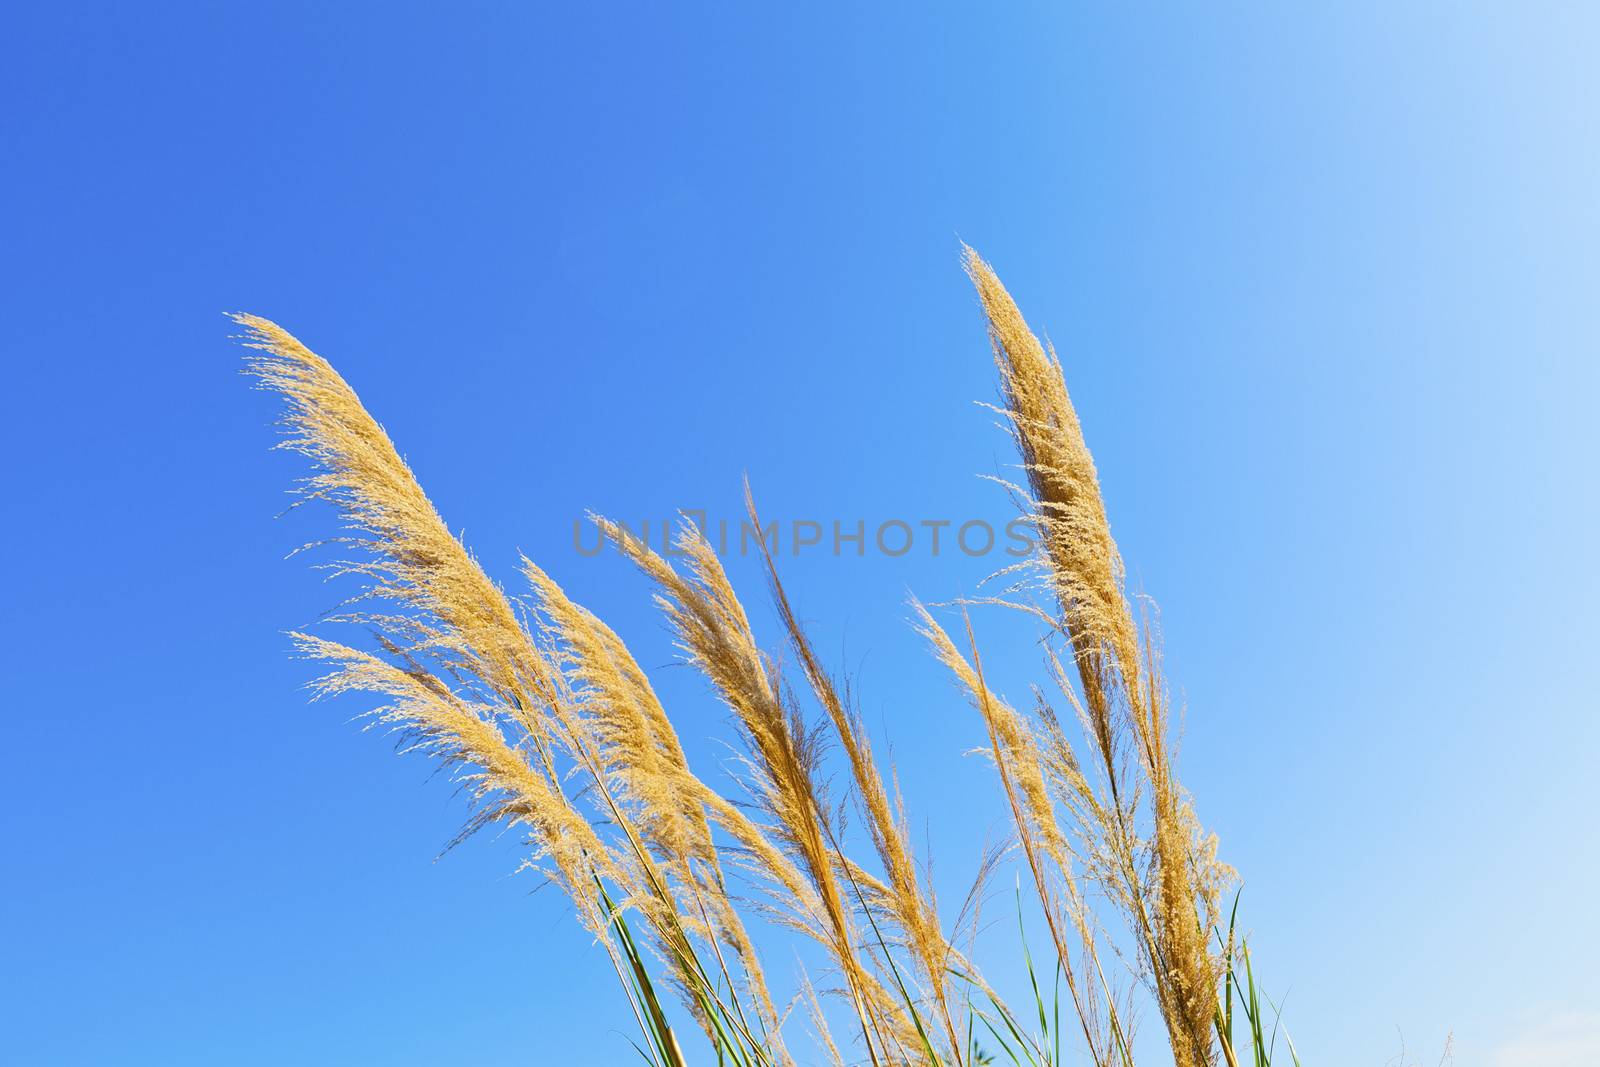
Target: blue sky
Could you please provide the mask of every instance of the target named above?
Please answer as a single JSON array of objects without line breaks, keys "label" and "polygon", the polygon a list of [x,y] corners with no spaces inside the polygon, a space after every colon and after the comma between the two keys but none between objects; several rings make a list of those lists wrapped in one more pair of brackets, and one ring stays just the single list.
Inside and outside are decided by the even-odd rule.
[{"label": "blue sky", "polygon": [[[1183,775],[1245,881],[1246,919],[1308,1063],[1434,1062],[1450,1031],[1461,1067],[1591,1063],[1600,1052],[1595,673],[1596,361],[1600,218],[1593,10],[1583,5],[1208,5],[1179,12],[1075,7],[632,10],[469,4],[13,5],[4,16],[3,332],[12,407],[4,420],[10,693],[0,912],[0,1059],[16,1064],[535,1063],[627,1028],[603,963],[551,891],[531,895],[512,841],[486,837],[430,863],[465,815],[447,786],[346,721],[359,707],[307,706],[282,631],[311,622],[340,595],[285,552],[330,530],[326,514],[277,515],[299,465],[269,448],[274,405],[239,377],[224,310],[275,317],[339,366],[398,442],[449,521],[508,584],[521,549],[611,621],[653,668],[698,759],[715,760],[721,712],[673,655],[642,581],[618,560],[577,554],[571,524],[588,509],[656,522],[679,506],[734,516],[745,472],[769,516],[874,521],[1008,517],[1004,497],[977,475],[1006,472],[1007,443],[975,402],[995,395],[979,314],[956,260],[961,239],[983,251],[1062,353],[1134,584],[1161,603],[1169,676],[1184,702]],[[899,559],[804,554],[784,561],[789,589],[836,666],[849,671],[954,897],[984,835],[1002,827],[970,714],[905,625],[908,590],[933,601],[973,591],[988,561],[914,551]],[[1003,689],[1023,694],[1038,657],[1013,619],[979,617],[987,658]],[[733,571],[760,603],[758,575],[737,559]]]}]

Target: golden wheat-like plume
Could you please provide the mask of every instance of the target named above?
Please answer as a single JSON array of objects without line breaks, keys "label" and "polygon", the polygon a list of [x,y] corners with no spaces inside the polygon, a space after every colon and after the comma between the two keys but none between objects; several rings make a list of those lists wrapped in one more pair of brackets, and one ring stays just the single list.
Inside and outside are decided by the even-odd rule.
[{"label": "golden wheat-like plume", "polygon": [[960,681],[983,719],[989,738],[991,755],[1018,832],[1018,842],[1038,896],[1089,1053],[1098,1066],[1112,1063],[1112,1051],[1080,965],[1098,967],[1093,921],[1075,876],[1074,848],[1059,826],[1055,812],[1055,795],[1045,774],[1047,762],[1026,719],[987,687],[975,648],[970,662],[927,609],[914,599],[911,604],[919,619],[918,631],[929,640],[935,655]]},{"label": "golden wheat-like plume", "polygon": [[[1027,501],[1041,548],[1041,570],[1058,606],[1057,625],[1067,643],[1082,696],[1083,716],[1109,793],[1096,825],[1088,828],[1119,867],[1112,894],[1128,911],[1153,981],[1177,1067],[1196,1067],[1214,1060],[1213,1027],[1219,962],[1207,950],[1205,931],[1215,922],[1219,873],[1213,865],[1197,870],[1196,859],[1210,853],[1197,845],[1197,821],[1178,785],[1170,754],[1168,697],[1160,682],[1150,627],[1140,627],[1124,590],[1122,563],[1108,524],[1094,463],[1066,388],[1059,357],[1037,339],[993,269],[968,247],[963,258],[987,316],[1004,405],[1028,481]],[[1150,892],[1135,861],[1143,848],[1132,825],[1134,790],[1147,788],[1151,829],[1146,854],[1155,872],[1155,890]],[[1119,755],[1124,738],[1132,745],[1138,781],[1130,781]]]},{"label": "golden wheat-like plume", "polygon": [[632,812],[639,831],[661,860],[672,867],[685,902],[681,910],[691,916],[713,946],[724,939],[735,953],[760,1019],[763,1032],[773,1036],[773,1049],[786,1061],[789,1056],[776,1039],[780,1021],[750,935],[732,899],[706,807],[711,791],[690,769],[677,733],[646,675],[620,638],[592,613],[573,602],[549,575],[524,557],[523,569],[552,636],[559,642],[562,665],[581,688],[579,698],[584,720],[591,724],[605,780]]},{"label": "golden wheat-like plume", "polygon": [[[358,555],[333,567],[366,581],[345,619],[371,626],[393,662],[326,640],[299,635],[301,650],[338,668],[316,686],[319,694],[364,690],[391,699],[376,715],[418,739],[414,747],[455,766],[478,806],[462,835],[494,822],[530,826],[539,866],[560,881],[586,925],[605,945],[621,975],[624,966],[611,937],[615,911],[597,904],[596,891],[604,883],[645,917],[657,953],[702,1026],[721,1003],[694,949],[694,938],[729,940],[760,1015],[762,1036],[749,1037],[773,1063],[791,1062],[776,1032],[778,1022],[756,956],[726,892],[705,816],[690,801],[663,803],[687,772],[677,740],[636,665],[615,635],[574,604],[535,567],[528,571],[543,610],[543,647],[510,601],[448,529],[385,433],[331,365],[267,319],[240,315],[253,355],[248,370],[287,401],[285,446],[309,456],[318,468],[301,488],[306,497],[329,500],[344,514],[349,535],[339,540]],[[574,771],[584,772],[601,809],[591,814],[579,809],[565,783]],[[608,826],[621,840],[608,840],[599,827]],[[693,897],[694,908],[680,908],[683,895]]]},{"label": "golden wheat-like plume", "polygon": [[[947,975],[955,952],[942,933],[933,892],[926,887],[916,865],[899,796],[891,800],[863,725],[821,662],[792,607],[766,539],[759,542],[771,594],[790,644],[814,696],[825,712],[846,755],[870,839],[884,873],[886,891],[880,897],[886,914],[902,932],[917,975],[944,1031],[945,1049],[955,1064],[963,1062],[958,1021],[952,1008]],[[762,528],[747,481],[745,488],[746,507],[755,530]]]},{"label": "golden wheat-like plume", "polygon": [[696,526],[686,523],[675,545],[687,562],[688,578],[620,525],[600,518],[599,525],[610,541],[656,582],[662,592],[658,600],[690,660],[702,671],[731,710],[749,751],[754,793],[769,817],[770,833],[782,844],[785,856],[768,873],[789,892],[796,870],[804,876],[802,900],[815,909],[798,924],[824,944],[843,978],[874,1063],[914,1045],[914,1028],[868,962],[869,954],[855,918],[853,882],[864,875],[845,861],[829,819],[832,806],[821,779],[819,739],[785,692],[778,673],[757,642],[747,616],[713,548]]},{"label": "golden wheat-like plume", "polygon": [[[386,605],[345,616],[375,627],[388,650],[407,664],[404,675],[441,700],[450,694],[460,714],[474,713],[498,729],[513,725],[523,736],[496,746],[490,733],[467,729],[455,757],[474,763],[473,745],[483,744],[482,763],[495,764],[510,751],[532,758],[534,769],[554,788],[552,736],[538,709],[559,698],[555,669],[520,623],[510,602],[448,529],[388,437],[333,367],[276,324],[254,316],[236,315],[254,352],[247,369],[287,401],[282,446],[312,458],[317,471],[302,483],[302,497],[328,500],[344,515],[348,535],[337,540],[362,555],[333,565],[338,572],[359,575],[366,583],[356,605]],[[324,679],[321,692],[362,688],[393,697],[395,678],[378,674],[375,661],[341,645],[305,637],[301,649],[341,667],[343,680]],[[481,699],[471,703],[458,698],[428,665],[436,663],[470,680]],[[465,728],[465,718],[408,719],[403,715],[394,722],[449,735],[446,723]],[[537,812],[553,825],[570,825],[566,812]],[[419,713],[433,706],[406,699],[399,707]],[[557,789],[545,802],[560,806],[567,804]]]},{"label": "golden wheat-like plume", "polygon": [[[738,781],[755,803],[733,801],[694,774],[668,712],[623,640],[529,559],[522,562],[531,597],[509,599],[446,525],[383,430],[331,365],[272,322],[243,314],[252,374],[286,400],[284,445],[316,464],[301,493],[340,509],[349,559],[330,565],[364,583],[340,618],[374,630],[381,654],[298,633],[298,650],[333,669],[312,685],[318,697],[358,691],[381,698],[373,717],[452,769],[475,808],[458,839],[494,822],[525,831],[535,864],[568,892],[579,918],[605,947],[660,1067],[684,1064],[621,916],[641,915],[654,953],[717,1051],[751,1067],[793,1067],[747,910],[824,948],[873,1065],[966,1065],[972,1018],[962,1018],[951,975],[987,996],[1004,1020],[1016,1018],[944,932],[930,879],[918,867],[894,773],[878,761],[848,690],[827,671],[800,622],[765,540],[759,540],[773,602],[801,681],[793,684],[760,645],[719,557],[698,527],[686,522],[674,542],[681,569],[618,524],[596,518],[603,535],[657,585],[659,603],[686,654],[731,712],[744,749]],[[992,269],[968,247],[964,262],[986,312],[1006,418],[1022,457],[1026,486],[1015,486],[1037,531],[1035,570],[1050,595],[1050,670],[1084,729],[1083,757],[1040,690],[1031,713],[1018,710],[989,688],[969,621],[964,651],[917,602],[919,627],[976,709],[1092,1062],[1132,1067],[1125,1021],[1101,964],[1103,898],[1123,917],[1166,1028],[1176,1067],[1209,1067],[1216,1055],[1218,958],[1206,948],[1227,875],[1177,779],[1155,627],[1131,606],[1094,467],[1055,352],[1036,338]],[[846,853],[842,811],[853,802],[872,847],[873,870]],[[802,982],[824,1052],[843,1063],[814,990]],[[833,739],[849,772],[841,794],[833,791],[823,754]],[[822,713],[814,726],[799,703],[806,692]],[[735,894],[734,883],[758,890],[756,901]],[[750,521],[762,529],[746,485]]]},{"label": "golden wheat-like plume", "polygon": [[438,623],[438,628],[412,635],[433,656],[457,661],[503,698],[524,706],[523,725],[537,737],[544,733],[532,709],[553,696],[552,666],[530,643],[509,601],[448,529],[388,437],[333,367],[276,324],[252,315],[236,315],[235,320],[249,330],[249,346],[260,354],[249,361],[249,371],[287,401],[285,447],[308,456],[320,469],[302,485],[305,497],[329,500],[345,515],[353,544],[371,558],[341,564],[342,569],[361,575],[369,584],[366,599],[386,601]]}]

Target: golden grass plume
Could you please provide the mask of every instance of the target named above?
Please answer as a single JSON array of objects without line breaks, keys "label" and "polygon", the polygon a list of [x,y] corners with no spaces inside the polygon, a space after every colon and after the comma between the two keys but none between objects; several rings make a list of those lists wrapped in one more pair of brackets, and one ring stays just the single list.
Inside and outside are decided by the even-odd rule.
[{"label": "golden grass plume", "polygon": [[[692,522],[682,524],[672,562],[618,524],[596,517],[603,535],[647,576],[682,651],[730,711],[741,756],[725,790],[693,771],[671,716],[625,642],[530,559],[521,561],[527,595],[508,597],[446,525],[383,430],[332,366],[271,321],[241,314],[252,375],[285,400],[283,445],[313,461],[301,495],[330,502],[344,519],[341,559],[329,566],[360,584],[338,618],[376,633],[376,651],[297,633],[297,649],[331,668],[312,688],[320,696],[359,691],[379,699],[373,720],[403,732],[407,745],[450,766],[475,807],[460,837],[493,823],[524,831],[533,863],[567,892],[578,918],[604,947],[646,1042],[640,1051],[660,1067],[688,1061],[651,976],[671,982],[720,1061],[755,1067],[794,1064],[784,1030],[797,1003],[810,1010],[820,1050],[836,1063],[853,1054],[875,1065],[978,1063],[977,1023],[1036,1062],[1054,1063],[1042,1004],[1038,1032],[1029,1035],[965,950],[958,951],[927,872],[918,864],[894,771],[878,758],[846,686],[829,672],[806,633],[764,540],[759,544],[789,663],[764,649],[715,549]],[[916,623],[977,711],[1030,883],[1046,921],[1084,1050],[1096,1065],[1132,1067],[1129,1012],[1115,990],[1123,939],[1161,1014],[1176,1067],[1236,1061],[1217,989],[1232,960],[1208,947],[1228,877],[1176,776],[1169,699],[1160,677],[1158,634],[1129,598],[1092,459],[1054,350],[1038,341],[992,268],[967,247],[963,258],[988,322],[1004,413],[1021,458],[1025,484],[1013,487],[1038,536],[1031,574],[1047,594],[1051,676],[1083,728],[1075,742],[1041,690],[1022,712],[989,687],[966,615],[963,649],[919,602]],[[787,932],[818,948],[838,989],[820,997],[802,975],[786,1002],[769,988],[771,946]],[[861,815],[867,860],[839,814],[847,806]],[[834,1039],[826,999],[851,1023],[847,1039]],[[846,773],[835,780],[828,767],[834,749]],[[627,919],[643,923],[646,957]],[[761,528],[747,485],[749,519]]]}]

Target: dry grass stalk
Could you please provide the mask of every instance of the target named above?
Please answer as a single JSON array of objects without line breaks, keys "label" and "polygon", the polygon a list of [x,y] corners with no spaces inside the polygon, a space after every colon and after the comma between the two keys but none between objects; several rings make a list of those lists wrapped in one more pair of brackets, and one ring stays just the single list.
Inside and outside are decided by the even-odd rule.
[{"label": "dry grass stalk", "polygon": [[[317,685],[320,694],[359,690],[391,698],[378,718],[417,736],[415,747],[456,766],[479,806],[461,837],[493,822],[530,825],[541,869],[554,876],[572,898],[577,913],[621,967],[608,914],[595,902],[596,885],[607,883],[647,919],[653,942],[702,1025],[717,999],[694,947],[694,938],[708,939],[720,963],[719,936],[732,945],[761,1018],[762,1052],[776,1063],[790,1062],[777,1034],[778,1020],[752,947],[726,891],[703,810],[675,801],[677,780],[688,774],[677,739],[636,664],[611,632],[574,604],[534,567],[529,572],[542,610],[543,647],[521,620],[512,603],[450,532],[383,431],[332,367],[270,321],[240,315],[256,352],[248,369],[288,401],[285,446],[313,458],[319,470],[303,485],[304,496],[332,501],[345,516],[350,535],[339,540],[360,555],[333,567],[366,580],[356,606],[388,605],[343,616],[376,629],[385,650],[401,667],[339,644],[301,636],[302,650],[339,668]],[[583,774],[600,811],[580,810],[566,784],[573,771]]]},{"label": "dry grass stalk", "polygon": [[[954,952],[942,933],[935,897],[919,875],[906,827],[903,804],[897,793],[892,802],[862,723],[823,666],[794,611],[784,589],[768,542],[759,541],[771,593],[789,642],[813,694],[825,712],[846,755],[869,835],[887,882],[886,911],[901,931],[918,979],[944,1032],[946,1047],[956,1065],[962,1063],[959,1023],[951,1004],[948,975]],[[755,529],[763,529],[747,482],[744,493],[750,520]]]},{"label": "dry grass stalk", "polygon": [[[249,332],[250,372],[287,401],[285,446],[317,464],[302,494],[332,502],[345,517],[351,558],[332,567],[364,582],[343,618],[375,629],[383,655],[297,634],[300,651],[334,667],[314,688],[318,696],[357,691],[383,698],[374,716],[453,769],[476,806],[461,838],[492,822],[525,828],[535,863],[566,890],[580,919],[606,947],[659,1067],[685,1062],[620,916],[643,916],[651,947],[722,1059],[753,1067],[793,1063],[735,878],[758,890],[758,914],[824,948],[872,1064],[966,1064],[974,1045],[950,975],[988,996],[1006,1021],[1016,1019],[975,967],[947,941],[930,881],[918,867],[893,773],[884,774],[848,693],[825,669],[792,606],[764,540],[765,571],[787,644],[823,724],[812,727],[775,660],[763,651],[720,560],[698,528],[686,523],[676,541],[682,571],[616,523],[596,519],[604,535],[651,579],[682,648],[731,711],[745,752],[740,783],[756,810],[720,794],[693,772],[667,710],[623,641],[530,560],[522,564],[532,594],[525,605],[509,600],[444,523],[384,432],[332,367],[270,321],[238,315]],[[1084,727],[1084,760],[1041,693],[1032,716],[1018,711],[989,689],[968,623],[969,658],[919,604],[920,627],[977,708],[1087,1049],[1096,1065],[1132,1067],[1124,1020],[1102,967],[1100,921],[1089,900],[1101,893],[1120,908],[1166,1025],[1176,1067],[1212,1064],[1220,961],[1206,949],[1225,875],[1176,778],[1154,632],[1130,607],[1096,474],[1054,352],[1039,343],[992,270],[968,248],[965,263],[987,313],[1004,405],[1026,471],[1025,503],[1040,535],[1037,571],[1049,590],[1064,655],[1050,665]],[[824,734],[837,740],[849,770],[846,797],[862,814],[876,869],[848,856],[823,765]],[[809,980],[802,987],[827,1055],[844,1063]]]},{"label": "dry grass stalk", "polygon": [[571,600],[551,577],[524,557],[523,569],[568,677],[578,684],[580,715],[592,737],[601,779],[631,813],[638,831],[655,856],[672,868],[686,902],[687,924],[704,934],[714,949],[725,941],[736,955],[765,1033],[777,1034],[779,1019],[751,938],[732,899],[707,812],[706,795],[711,791],[692,774],[679,738],[647,677],[619,637],[594,615]]},{"label": "dry grass stalk", "polygon": [[[1099,854],[1110,856],[1116,874],[1106,887],[1127,911],[1148,967],[1178,1067],[1194,1067],[1214,1061],[1216,1044],[1212,1036],[1221,961],[1208,952],[1205,932],[1215,926],[1223,871],[1216,867],[1197,833],[1198,822],[1178,785],[1169,746],[1170,708],[1160,678],[1151,629],[1139,625],[1124,590],[1122,563],[1110,530],[1094,464],[1068,393],[1058,356],[1039,341],[991,267],[967,247],[964,261],[987,315],[1004,405],[1028,481],[1026,498],[1041,543],[1040,569],[1057,605],[1056,625],[1066,642],[1077,677],[1084,720],[1107,792],[1085,829]],[[1139,789],[1148,792],[1149,841],[1141,841],[1134,827]],[[1142,875],[1141,856],[1154,872],[1153,890]],[[1120,759],[1124,742],[1136,753],[1131,765]],[[1063,790],[1081,796],[1081,774]]]},{"label": "dry grass stalk", "polygon": [[1099,1013],[1081,966],[1099,967],[1092,916],[1076,879],[1073,847],[1056,820],[1055,797],[1045,774],[1046,762],[1027,720],[990,690],[984,679],[969,624],[967,634],[974,655],[970,662],[924,606],[913,600],[912,605],[920,620],[919,631],[930,641],[937,659],[953,672],[966,689],[984,721],[990,744],[990,753],[1017,830],[1017,838],[1042,909],[1090,1056],[1098,1066],[1113,1063],[1113,1047],[1102,1027]]},{"label": "dry grass stalk", "polygon": [[856,921],[848,870],[829,821],[832,805],[820,778],[820,737],[807,725],[798,707],[785,693],[780,676],[756,640],[743,607],[709,541],[690,523],[677,538],[677,549],[687,560],[688,578],[620,525],[599,519],[604,534],[663,590],[658,600],[691,662],[705,674],[734,715],[751,757],[751,785],[773,836],[782,846],[789,862],[770,872],[781,885],[801,871],[808,891],[803,897],[818,910],[804,917],[804,927],[823,943],[842,976],[861,1023],[868,1050],[875,1062],[905,1048],[914,1029],[868,963],[864,939]]}]

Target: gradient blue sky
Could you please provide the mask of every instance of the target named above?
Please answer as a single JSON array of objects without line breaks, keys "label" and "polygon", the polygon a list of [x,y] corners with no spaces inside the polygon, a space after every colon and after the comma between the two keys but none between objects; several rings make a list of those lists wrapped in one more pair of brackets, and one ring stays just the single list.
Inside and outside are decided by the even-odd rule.
[{"label": "gradient blue sky", "polygon": [[[466,4],[12,5],[5,14],[2,329],[11,399],[3,434],[10,683],[0,886],[0,1061],[18,1064],[544,1064],[626,1025],[606,969],[553,892],[531,895],[510,840],[485,838],[431,864],[465,814],[446,786],[345,721],[359,707],[307,707],[281,631],[310,622],[339,595],[285,552],[330,530],[326,514],[274,518],[300,465],[269,448],[274,405],[239,377],[225,309],[274,316],[337,364],[388,427],[449,520],[504,580],[523,549],[617,626],[652,667],[673,658],[642,581],[617,560],[580,558],[570,528],[585,509],[656,520],[681,506],[734,515],[744,471],[773,517],[1004,518],[1005,440],[973,401],[994,397],[980,314],[957,264],[959,239],[978,246],[1062,352],[1134,582],[1162,604],[1170,677],[1185,701],[1184,775],[1246,883],[1244,911],[1307,1063],[1381,1065],[1403,1048],[1430,1065],[1452,1030],[1461,1067],[1590,1063],[1600,1057],[1595,624],[1597,241],[1600,231],[1595,9],[1587,5],[1220,5],[1111,13],[1106,7],[644,10]],[[801,556],[785,574],[822,647],[853,674],[953,897],[985,832],[1002,828],[970,714],[908,630],[903,598],[972,592],[987,562],[915,552],[899,560]],[[687,670],[659,675],[697,757],[715,759],[721,713]],[[1014,695],[1036,676],[1036,654],[1011,620],[979,617],[992,670]]]}]

